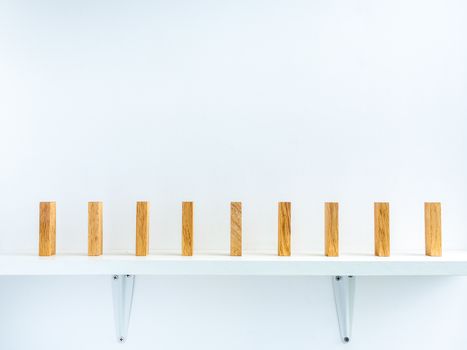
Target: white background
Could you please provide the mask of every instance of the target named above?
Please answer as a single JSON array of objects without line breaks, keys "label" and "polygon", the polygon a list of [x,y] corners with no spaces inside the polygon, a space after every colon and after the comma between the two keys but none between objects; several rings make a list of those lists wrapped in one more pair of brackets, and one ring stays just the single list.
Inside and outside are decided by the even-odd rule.
[{"label": "white background", "polygon": [[[0,1],[0,250],[4,253],[36,253],[38,241],[38,201],[57,200],[57,253],[87,253],[87,200],[104,200],[104,252],[134,252],[135,201],[151,200],[151,251],[158,252],[180,250],[181,200],[195,201],[195,253],[229,250],[229,201],[240,200],[244,202],[244,250],[276,252],[277,240],[277,200],[292,201],[293,254],[323,252],[323,201],[340,201],[341,252],[372,253],[373,201],[391,201],[391,251],[418,253],[423,250],[423,201],[442,201],[444,250],[467,249],[466,218],[467,180],[467,5],[462,1],[310,1],[300,0],[180,1]],[[122,346],[115,342],[110,285],[108,277],[1,277],[0,282],[0,349],[188,349],[317,349],[414,349],[465,349],[467,279],[463,278],[362,278],[358,280],[352,344],[340,344],[329,278],[177,277],[139,277],[128,342]]]}]

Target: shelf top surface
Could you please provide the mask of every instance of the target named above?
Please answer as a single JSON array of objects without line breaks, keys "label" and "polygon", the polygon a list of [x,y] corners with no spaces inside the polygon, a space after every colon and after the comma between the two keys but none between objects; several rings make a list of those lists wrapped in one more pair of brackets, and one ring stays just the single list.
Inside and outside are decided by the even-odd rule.
[{"label": "shelf top surface", "polygon": [[420,254],[399,254],[388,257],[378,257],[370,255],[358,254],[343,255],[338,257],[327,257],[320,255],[295,255],[288,257],[281,257],[270,254],[249,254],[239,257],[233,257],[226,254],[203,254],[186,257],[174,254],[160,254],[138,257],[129,254],[123,255],[110,254],[97,257],[91,257],[84,255],[59,255],[48,257],[41,257],[33,255],[0,255],[0,275],[99,275],[122,274],[155,275],[248,275],[313,276],[354,275],[368,276],[461,275],[467,275],[467,252],[449,252],[440,257],[431,257]]}]

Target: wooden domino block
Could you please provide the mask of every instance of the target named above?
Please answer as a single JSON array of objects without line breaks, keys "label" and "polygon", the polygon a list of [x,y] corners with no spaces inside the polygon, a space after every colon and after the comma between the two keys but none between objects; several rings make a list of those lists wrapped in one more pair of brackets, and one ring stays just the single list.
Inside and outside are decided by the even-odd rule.
[{"label": "wooden domino block", "polygon": [[231,221],[230,244],[230,256],[242,256],[242,202],[231,202],[230,208],[231,216]]},{"label": "wooden domino block", "polygon": [[143,201],[137,202],[136,219],[136,256],[144,256],[148,255],[149,251],[149,212],[150,206],[149,202]]},{"label": "wooden domino block", "polygon": [[428,202],[424,204],[425,218],[425,235],[426,255],[431,256],[442,256],[442,238],[441,215],[441,203],[437,202],[428,203]]},{"label": "wooden domino block", "polygon": [[182,205],[182,256],[193,256],[193,202],[183,202]]},{"label": "wooden domino block", "polygon": [[56,202],[40,202],[40,213],[39,236],[39,256],[51,256],[56,254]]},{"label": "wooden domino block", "polygon": [[278,256],[291,256],[291,202],[279,202],[278,205]]},{"label": "wooden domino block", "polygon": [[390,230],[389,207],[389,203],[374,203],[374,229],[375,251],[375,256],[390,256]]},{"label": "wooden domino block", "polygon": [[103,251],[103,202],[89,202],[88,205],[88,256],[97,256],[102,255]]},{"label": "wooden domino block", "polygon": [[334,202],[326,202],[325,205],[325,256],[339,256],[338,233],[338,212],[339,204]]}]

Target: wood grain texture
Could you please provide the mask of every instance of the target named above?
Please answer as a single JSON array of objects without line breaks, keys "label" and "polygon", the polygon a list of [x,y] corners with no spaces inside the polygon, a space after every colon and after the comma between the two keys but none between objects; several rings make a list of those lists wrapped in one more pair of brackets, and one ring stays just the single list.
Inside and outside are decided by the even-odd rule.
[{"label": "wood grain texture", "polygon": [[375,256],[390,256],[390,226],[389,207],[389,203],[385,202],[381,202],[377,203],[374,203],[374,229],[375,251]]},{"label": "wood grain texture", "polygon": [[137,201],[136,220],[136,256],[144,256],[148,255],[149,251],[149,235],[150,221],[149,214],[150,206],[149,202],[145,201]]},{"label": "wood grain texture", "polygon": [[103,251],[103,202],[89,202],[88,205],[88,256],[98,256],[102,255]]},{"label": "wood grain texture", "polygon": [[242,256],[242,202],[231,202],[230,207],[231,216],[230,247],[230,256]]},{"label": "wood grain texture", "polygon": [[40,212],[39,235],[39,256],[51,256],[56,254],[56,202],[40,202]]},{"label": "wood grain texture", "polygon": [[339,256],[338,231],[338,212],[339,204],[335,202],[326,202],[325,205],[325,256]]},{"label": "wood grain texture", "polygon": [[193,226],[193,202],[183,202],[182,205],[182,256],[193,256],[193,237],[194,233]]},{"label": "wood grain texture", "polygon": [[426,256],[442,256],[442,237],[441,214],[441,203],[437,202],[427,202],[424,204],[425,218],[425,240]]},{"label": "wood grain texture", "polygon": [[278,205],[278,256],[291,256],[291,202],[279,202]]}]

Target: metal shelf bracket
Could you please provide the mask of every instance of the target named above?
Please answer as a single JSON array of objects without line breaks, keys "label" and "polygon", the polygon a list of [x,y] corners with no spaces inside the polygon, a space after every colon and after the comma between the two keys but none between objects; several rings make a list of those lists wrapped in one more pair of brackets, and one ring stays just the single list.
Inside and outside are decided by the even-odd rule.
[{"label": "metal shelf bracket", "polygon": [[114,312],[115,324],[118,343],[124,343],[127,337],[132,306],[134,290],[135,275],[113,275],[111,281],[113,294]]},{"label": "metal shelf bracket", "polygon": [[341,339],[344,343],[348,343],[351,338],[353,312],[353,308],[355,285],[355,277],[351,276],[333,276],[332,281],[334,296]]}]

